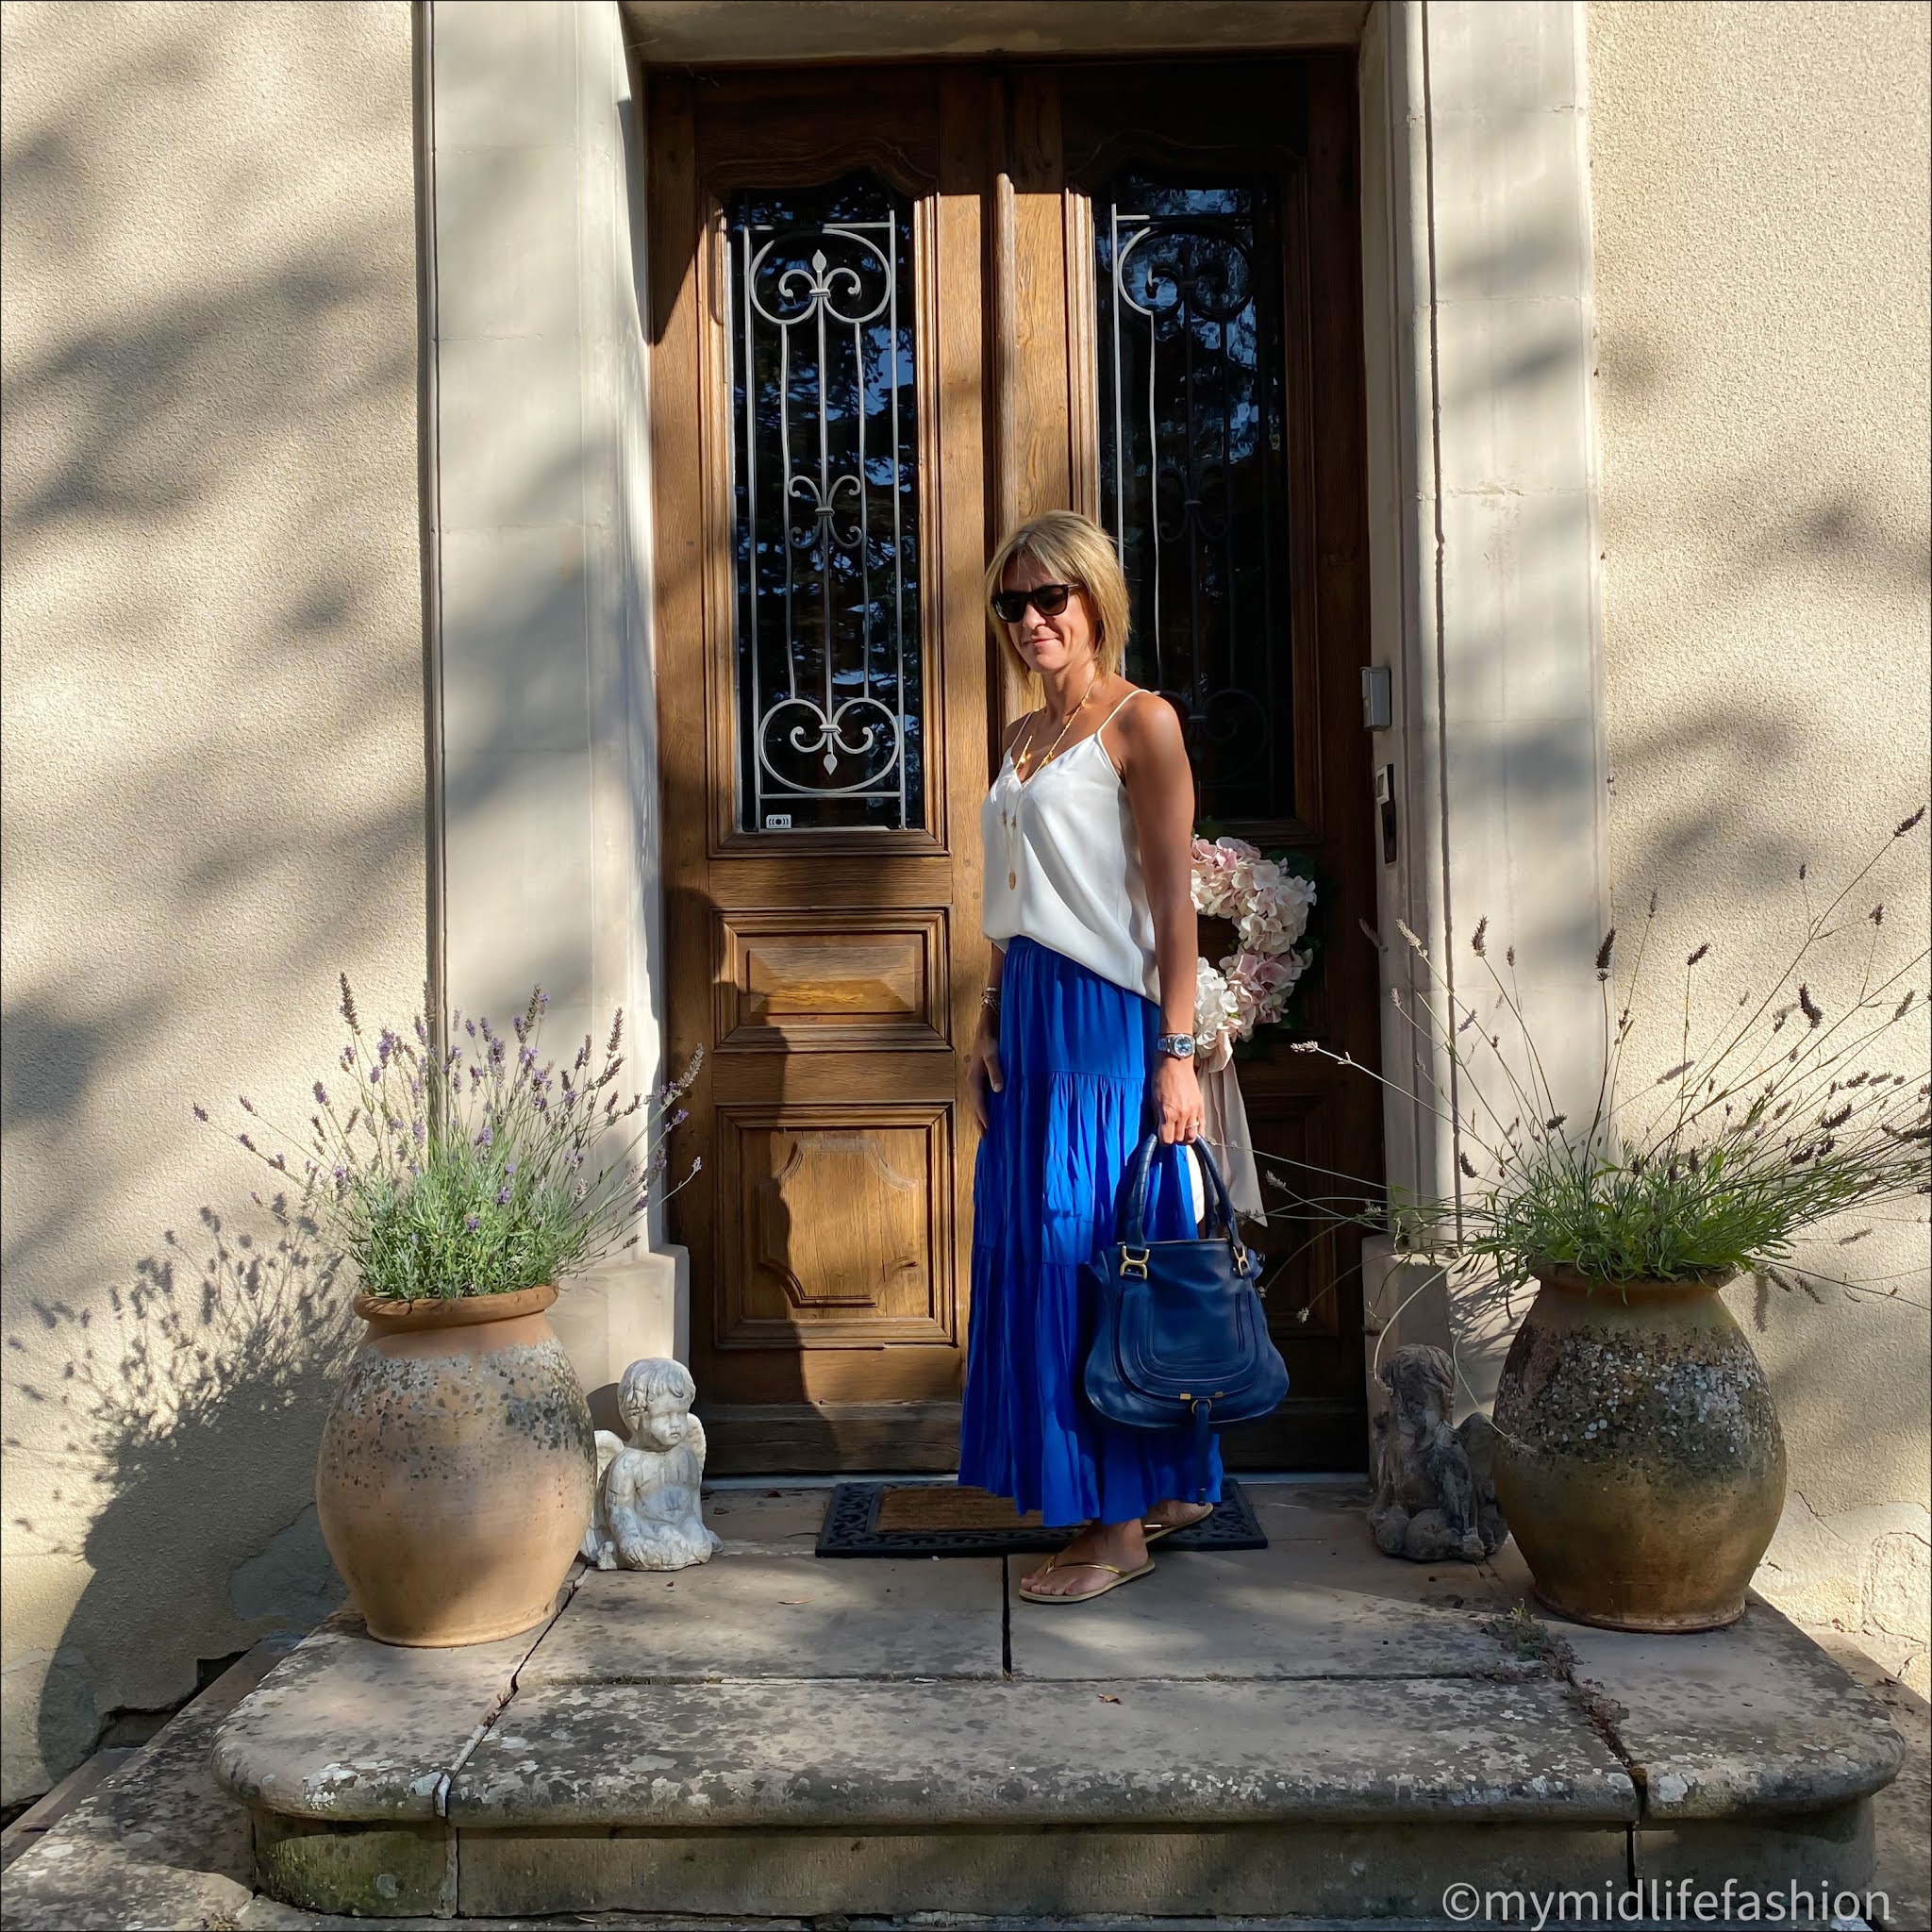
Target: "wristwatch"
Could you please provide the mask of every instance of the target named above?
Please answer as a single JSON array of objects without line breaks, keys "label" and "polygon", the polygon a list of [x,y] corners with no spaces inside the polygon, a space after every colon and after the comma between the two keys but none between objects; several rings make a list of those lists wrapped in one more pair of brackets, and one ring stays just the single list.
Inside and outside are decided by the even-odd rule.
[{"label": "wristwatch", "polygon": [[1183,1059],[1191,1058],[1195,1052],[1195,1040],[1191,1034],[1184,1032],[1158,1035],[1155,1043],[1157,1053],[1171,1058]]}]

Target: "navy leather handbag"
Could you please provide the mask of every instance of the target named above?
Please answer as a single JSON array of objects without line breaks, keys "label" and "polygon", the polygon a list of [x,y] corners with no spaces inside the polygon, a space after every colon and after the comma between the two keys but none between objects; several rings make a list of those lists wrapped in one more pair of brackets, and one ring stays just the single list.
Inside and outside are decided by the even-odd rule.
[{"label": "navy leather handbag", "polygon": [[1149,1242],[1145,1235],[1146,1201],[1158,1134],[1149,1133],[1140,1149],[1118,1204],[1116,1240],[1085,1266],[1099,1289],[1100,1322],[1085,1363],[1084,1389],[1092,1408],[1111,1423],[1150,1429],[1193,1428],[1195,1453],[1195,1501],[1206,1501],[1210,1433],[1224,1424],[1267,1415],[1280,1404],[1290,1388],[1285,1362],[1270,1338],[1257,1279],[1260,1258],[1243,1245],[1224,1182],[1205,1141],[1191,1143],[1208,1183],[1210,1200],[1207,1238]]}]

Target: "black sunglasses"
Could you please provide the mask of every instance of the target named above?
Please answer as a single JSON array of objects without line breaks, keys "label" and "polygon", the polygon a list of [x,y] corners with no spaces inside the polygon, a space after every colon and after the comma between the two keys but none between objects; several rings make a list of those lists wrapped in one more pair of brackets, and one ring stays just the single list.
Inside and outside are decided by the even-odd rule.
[{"label": "black sunglasses", "polygon": [[1077,584],[1053,582],[1037,585],[1026,590],[1003,590],[994,593],[991,599],[991,608],[1000,621],[1009,624],[1021,623],[1029,604],[1042,616],[1051,617],[1064,611],[1074,591],[1084,587]]}]

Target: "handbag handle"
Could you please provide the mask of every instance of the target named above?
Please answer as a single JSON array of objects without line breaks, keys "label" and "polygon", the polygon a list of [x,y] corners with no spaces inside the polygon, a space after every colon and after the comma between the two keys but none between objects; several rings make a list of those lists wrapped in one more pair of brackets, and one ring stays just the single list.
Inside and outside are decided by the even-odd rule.
[{"label": "handbag handle", "polygon": [[[1116,1241],[1138,1247],[1145,1247],[1145,1211],[1153,1158],[1161,1142],[1157,1132],[1149,1132],[1142,1141],[1134,1161],[1131,1186],[1122,1194],[1117,1210]],[[1231,1241],[1235,1241],[1235,1212],[1228,1190],[1204,1137],[1187,1144],[1200,1161],[1208,1184],[1211,1204],[1218,1214],[1221,1228]]]}]

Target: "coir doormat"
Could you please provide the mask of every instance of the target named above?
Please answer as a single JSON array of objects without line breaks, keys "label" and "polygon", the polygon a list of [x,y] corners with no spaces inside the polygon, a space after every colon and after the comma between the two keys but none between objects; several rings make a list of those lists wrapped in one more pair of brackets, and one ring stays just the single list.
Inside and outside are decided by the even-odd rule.
[{"label": "coir doormat", "polygon": [[[976,1489],[955,1486],[854,1482],[834,1487],[814,1552],[821,1557],[926,1557],[1044,1553],[1063,1548],[1072,1532],[1065,1526],[1046,1526],[1036,1513],[1018,1514],[1010,1502]],[[1265,1549],[1268,1541],[1239,1482],[1224,1479],[1223,1497],[1211,1516],[1160,1540],[1162,1551]]]}]

